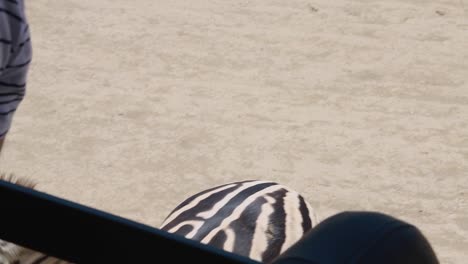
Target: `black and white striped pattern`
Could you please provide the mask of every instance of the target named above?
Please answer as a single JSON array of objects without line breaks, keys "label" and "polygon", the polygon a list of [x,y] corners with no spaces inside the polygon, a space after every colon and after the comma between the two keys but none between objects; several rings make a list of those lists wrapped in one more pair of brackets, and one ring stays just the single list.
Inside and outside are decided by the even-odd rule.
[{"label": "black and white striped pattern", "polygon": [[[173,233],[241,255],[266,263],[270,262],[297,241],[318,222],[312,209],[301,195],[285,186],[272,182],[255,180],[231,183],[203,191],[190,197],[176,207],[165,220],[160,229]],[[6,241],[0,240],[0,264],[64,264],[68,262],[22,247]],[[28,180],[0,175],[0,180],[4,180],[33,189],[35,183]]]},{"label": "black and white striped pattern", "polygon": [[29,66],[32,56],[32,48],[30,38],[29,28],[25,13],[23,0],[0,0],[0,139],[4,137],[10,128],[13,116],[25,94],[26,83]]},{"label": "black and white striped pattern", "polygon": [[241,255],[266,263],[271,261],[301,238],[303,234],[318,223],[312,209],[300,194],[286,187],[273,182],[255,180],[251,181],[237,182],[209,189],[192,196],[176,207],[165,220],[160,229],[173,233]]}]

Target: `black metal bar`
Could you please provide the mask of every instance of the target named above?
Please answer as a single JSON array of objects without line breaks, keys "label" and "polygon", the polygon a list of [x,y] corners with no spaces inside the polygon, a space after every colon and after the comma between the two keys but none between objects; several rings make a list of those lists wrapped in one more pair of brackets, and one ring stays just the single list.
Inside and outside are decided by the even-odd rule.
[{"label": "black metal bar", "polygon": [[172,263],[187,262],[187,258],[194,263],[236,263],[259,264],[256,261],[212,247],[136,222],[76,203],[41,192],[0,180],[0,238],[74,263]]}]

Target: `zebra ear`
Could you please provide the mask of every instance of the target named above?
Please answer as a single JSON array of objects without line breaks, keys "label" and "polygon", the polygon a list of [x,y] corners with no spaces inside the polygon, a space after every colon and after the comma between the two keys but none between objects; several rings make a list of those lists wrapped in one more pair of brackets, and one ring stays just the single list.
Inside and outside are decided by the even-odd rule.
[{"label": "zebra ear", "polygon": [[34,189],[37,184],[36,182],[29,178],[25,177],[17,177],[12,173],[8,174],[4,173],[1,173],[0,176],[0,180],[8,182],[28,188],[33,189]]}]

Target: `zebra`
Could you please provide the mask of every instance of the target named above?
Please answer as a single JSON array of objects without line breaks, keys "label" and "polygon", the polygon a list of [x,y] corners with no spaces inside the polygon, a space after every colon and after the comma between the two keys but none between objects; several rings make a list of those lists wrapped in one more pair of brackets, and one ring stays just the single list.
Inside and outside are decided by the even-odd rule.
[{"label": "zebra", "polygon": [[[300,194],[289,188],[274,182],[254,180],[235,182],[208,189],[191,196],[178,205],[164,220],[159,229],[175,234],[237,254],[265,263],[269,263],[297,241],[307,232],[318,223],[316,215],[312,208]],[[68,262],[0,239],[0,264],[68,264]],[[11,176],[0,175],[0,180],[8,181],[29,188],[35,188],[35,182],[26,179]]]},{"label": "zebra", "polygon": [[271,181],[249,180],[221,185],[198,193],[188,198],[176,207],[166,218],[160,228],[165,231],[175,234],[237,254],[242,255],[263,263],[269,263],[300,239],[304,234],[318,224],[318,219],[313,209],[299,193],[283,185]]},{"label": "zebra", "polygon": [[71,264],[71,263],[42,253],[37,251],[22,247],[13,243],[2,240],[0,240],[0,264]]}]

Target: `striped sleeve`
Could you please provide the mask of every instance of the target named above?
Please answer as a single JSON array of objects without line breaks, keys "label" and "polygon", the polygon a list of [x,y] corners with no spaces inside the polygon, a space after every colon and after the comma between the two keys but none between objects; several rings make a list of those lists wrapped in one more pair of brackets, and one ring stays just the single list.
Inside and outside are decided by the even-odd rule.
[{"label": "striped sleeve", "polygon": [[0,0],[0,139],[3,138],[10,128],[13,116],[25,94],[26,83],[29,66],[32,56],[32,48],[30,39],[29,28],[25,13],[23,0]]}]

